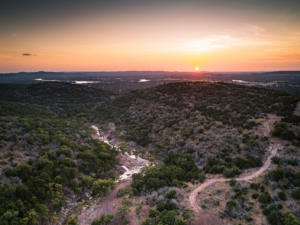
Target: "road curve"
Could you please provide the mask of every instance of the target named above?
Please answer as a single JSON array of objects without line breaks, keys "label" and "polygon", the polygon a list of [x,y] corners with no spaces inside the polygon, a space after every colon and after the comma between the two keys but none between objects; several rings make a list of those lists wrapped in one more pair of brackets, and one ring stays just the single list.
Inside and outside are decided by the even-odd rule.
[{"label": "road curve", "polygon": [[[198,205],[196,199],[198,192],[202,190],[216,182],[223,182],[231,180],[232,179],[221,178],[219,179],[213,179],[209,180],[204,183],[203,183],[193,191],[190,195],[189,200],[191,205],[194,209],[198,216],[205,216],[204,213],[203,209]],[[277,153],[278,149],[283,147],[281,145],[277,143],[278,144],[272,144],[268,147],[271,152],[270,156],[268,158],[260,169],[254,173],[252,175],[235,179],[238,181],[248,181],[254,178],[259,176],[262,173],[270,166],[271,162],[271,158],[275,156]],[[265,136],[269,136],[270,130],[269,124],[270,120],[278,119],[279,118],[275,117],[269,120],[265,121],[263,125],[265,126],[265,130],[264,134]],[[201,224],[203,223],[198,223]]]},{"label": "road curve", "polygon": [[[198,213],[203,211],[202,208],[200,208],[196,201],[196,197],[199,191],[200,191],[204,189],[212,184],[216,182],[223,182],[231,180],[232,179],[219,178],[221,179],[213,179],[209,180],[202,184],[194,190],[191,194],[189,198],[189,200],[192,206],[195,210]],[[248,181],[258,176],[263,172],[270,166],[271,162],[271,158],[275,156],[277,153],[278,148],[282,147],[278,144],[274,144],[270,146],[271,150],[271,154],[270,155],[264,164],[259,170],[252,174],[252,175],[240,178],[235,179],[235,180],[240,181]]]}]

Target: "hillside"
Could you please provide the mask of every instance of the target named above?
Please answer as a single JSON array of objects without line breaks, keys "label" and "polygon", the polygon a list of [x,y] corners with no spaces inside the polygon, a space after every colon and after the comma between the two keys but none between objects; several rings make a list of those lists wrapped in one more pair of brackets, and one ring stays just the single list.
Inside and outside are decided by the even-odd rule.
[{"label": "hillside", "polygon": [[[209,225],[224,224],[253,224],[290,225],[280,221],[284,219],[297,220],[299,210],[300,186],[299,165],[300,117],[293,114],[300,97],[279,91],[224,83],[196,82],[172,83],[135,91],[121,95],[84,86],[52,82],[26,85],[1,85],[0,122],[0,201],[6,203],[0,205],[0,221],[6,224],[63,224],[101,224],[100,220],[106,219],[113,224],[126,224],[126,220],[135,225],[177,224],[182,225],[204,223]],[[95,133],[91,128],[92,124],[99,128],[100,133]],[[121,176],[124,181],[117,182]]]},{"label": "hillside", "polygon": [[42,105],[63,104],[81,104],[89,102],[97,102],[102,101],[111,96],[117,95],[111,92],[80,85],[72,84],[68,83],[54,82],[46,82],[44,83],[40,83],[23,85],[15,84],[0,84],[0,91],[1,100],[8,101],[20,102],[24,102],[38,104]]}]

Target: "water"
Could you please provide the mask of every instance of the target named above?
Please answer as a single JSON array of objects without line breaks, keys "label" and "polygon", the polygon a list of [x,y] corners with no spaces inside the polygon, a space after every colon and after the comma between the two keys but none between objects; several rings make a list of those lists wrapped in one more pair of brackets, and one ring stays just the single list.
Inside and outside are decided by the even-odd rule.
[{"label": "water", "polygon": [[[101,81],[67,81],[69,82],[77,84],[83,84],[94,83],[98,83]],[[66,82],[63,80],[48,80],[40,78],[35,79],[33,80],[39,81],[43,81],[48,82],[46,81],[51,82]]]},{"label": "water", "polygon": [[122,166],[126,171],[126,172],[130,171],[126,166]]},{"label": "water", "polygon": [[[119,180],[127,179],[131,177],[132,175],[133,174],[140,173],[141,168],[145,167],[143,166],[148,166],[148,165],[144,159],[138,157],[138,160],[142,160],[144,163],[144,165],[140,166],[136,166],[130,169],[132,170],[129,170],[126,166],[122,166],[126,171],[125,173],[121,175]],[[97,131],[97,135],[101,136],[100,135],[99,129],[96,126],[92,125],[91,127]],[[129,155],[126,151],[125,155],[126,153],[130,158],[135,159],[135,157],[132,153],[132,155]],[[106,140],[103,141],[113,147],[116,147],[114,146]],[[120,151],[118,148],[117,149]]]}]

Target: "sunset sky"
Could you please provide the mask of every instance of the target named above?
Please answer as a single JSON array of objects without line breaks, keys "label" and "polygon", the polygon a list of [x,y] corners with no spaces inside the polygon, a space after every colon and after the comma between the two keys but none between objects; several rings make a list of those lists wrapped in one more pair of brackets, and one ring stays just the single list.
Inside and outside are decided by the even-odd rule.
[{"label": "sunset sky", "polygon": [[194,71],[197,67],[202,71],[259,71],[282,70],[300,70],[300,0],[165,0],[48,0],[0,0],[0,73],[27,71],[108,71],[141,70]]}]

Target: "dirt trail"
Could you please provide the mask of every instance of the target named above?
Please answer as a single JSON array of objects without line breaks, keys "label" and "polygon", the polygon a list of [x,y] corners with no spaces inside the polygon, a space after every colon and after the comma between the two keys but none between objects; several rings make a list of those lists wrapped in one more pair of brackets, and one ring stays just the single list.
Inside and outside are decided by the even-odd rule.
[{"label": "dirt trail", "polygon": [[[197,203],[196,199],[198,192],[202,190],[216,182],[223,182],[231,180],[232,179],[221,178],[219,179],[213,179],[209,180],[202,184],[193,191],[190,196],[189,199],[191,205],[195,210],[198,215],[196,216],[200,219],[197,220],[197,224],[205,225],[209,225],[213,224],[215,225],[219,224],[223,224],[221,219],[214,215],[209,214],[203,211],[203,210]],[[235,179],[238,181],[248,181],[258,176],[262,173],[270,166],[271,162],[271,158],[275,156],[277,154],[277,150],[282,147],[279,143],[275,143],[277,144],[273,144],[268,147],[268,153],[270,150],[271,154],[267,159],[264,164],[259,170],[252,174],[253,175]],[[270,132],[270,128],[269,124],[271,120],[279,119],[277,117],[273,117],[266,121],[263,124],[265,128],[264,135],[268,137]]]},{"label": "dirt trail", "polygon": [[[98,199],[89,209],[86,209],[82,210],[80,215],[78,215],[78,224],[80,225],[84,225],[91,224],[93,220],[97,219],[98,218],[103,214],[111,214],[116,216],[117,210],[117,204],[118,198],[117,200],[116,195],[119,189],[123,188],[128,187],[131,185],[132,181],[131,177],[127,176],[123,176],[123,179],[118,183],[116,183],[116,188],[108,194],[108,195]],[[104,141],[113,147],[117,147],[112,145],[104,138],[103,139],[104,136],[99,133],[99,129],[95,126],[91,127],[97,131],[93,136],[94,139],[100,139]],[[129,220],[131,225],[139,225],[139,223],[135,216],[131,214],[127,214],[125,218]],[[125,174],[131,174],[139,172],[139,170],[137,169],[133,169],[129,171]],[[144,164],[147,165],[147,160],[143,160],[141,159]]]},{"label": "dirt trail", "polygon": [[[103,214],[110,214],[115,215],[117,211],[116,208],[117,207],[116,203],[117,201],[116,194],[120,188],[130,187],[132,180],[130,179],[126,179],[128,180],[123,180],[122,182],[117,184],[115,189],[112,191],[106,196],[97,200],[97,202],[88,209],[84,209],[78,217],[78,224],[80,225],[84,225],[91,224],[93,220],[100,217]],[[127,215],[126,218],[131,222],[129,223],[133,225],[137,225],[139,224],[137,220],[131,215]]]}]

